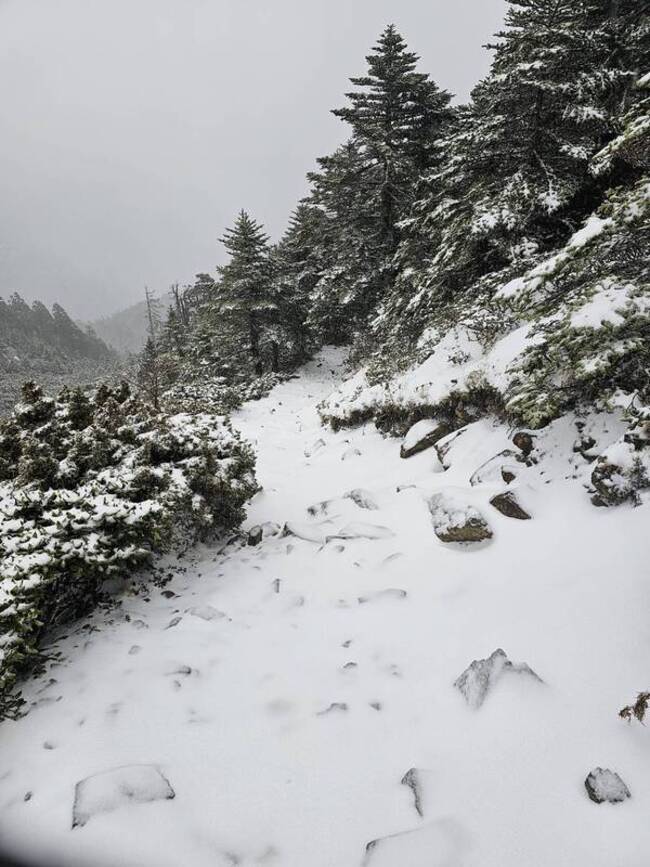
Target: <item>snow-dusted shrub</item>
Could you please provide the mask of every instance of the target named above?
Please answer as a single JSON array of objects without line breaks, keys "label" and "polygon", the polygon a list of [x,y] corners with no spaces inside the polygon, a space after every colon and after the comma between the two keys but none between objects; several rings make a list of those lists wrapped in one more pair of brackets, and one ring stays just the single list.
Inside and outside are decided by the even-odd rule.
[{"label": "snow-dusted shrub", "polygon": [[162,396],[162,404],[168,411],[181,412],[192,412],[203,411],[219,415],[227,415],[237,409],[246,401],[259,399],[265,396],[278,384],[287,378],[286,374],[268,372],[252,379],[237,383],[229,382],[224,377],[215,377],[207,379],[180,381],[165,391]]},{"label": "snow-dusted shrub", "polygon": [[157,553],[241,523],[245,501],[256,491],[253,453],[222,420],[210,414],[162,414],[130,397],[128,387],[113,390],[102,386],[91,401],[81,390],[64,390],[56,400],[46,398],[31,382],[24,387],[22,402],[0,428],[0,715],[17,711],[21,703],[14,691],[18,679],[42,662],[40,643],[50,628],[90,611],[100,598],[105,579],[126,574],[150,562]]}]

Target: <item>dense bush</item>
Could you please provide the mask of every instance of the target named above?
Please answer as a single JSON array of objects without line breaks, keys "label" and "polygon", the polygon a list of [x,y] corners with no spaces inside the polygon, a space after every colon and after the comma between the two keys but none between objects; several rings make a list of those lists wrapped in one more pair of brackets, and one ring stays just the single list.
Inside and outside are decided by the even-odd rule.
[{"label": "dense bush", "polygon": [[212,414],[164,414],[132,397],[126,384],[116,390],[101,386],[91,400],[79,389],[64,389],[56,400],[44,397],[39,387],[30,382],[23,387],[23,400],[0,428],[0,716],[17,712],[21,698],[14,692],[18,679],[43,663],[41,644],[49,629],[90,611],[101,597],[103,581],[149,564],[157,553],[239,524],[244,516],[243,505],[256,490],[253,453],[223,421]]}]

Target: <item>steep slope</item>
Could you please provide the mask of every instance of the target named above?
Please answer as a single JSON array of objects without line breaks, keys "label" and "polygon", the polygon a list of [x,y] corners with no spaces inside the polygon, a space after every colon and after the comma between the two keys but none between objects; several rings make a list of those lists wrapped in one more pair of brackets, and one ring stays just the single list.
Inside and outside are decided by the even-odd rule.
[{"label": "steep slope", "polygon": [[[27,690],[33,706],[25,719],[3,723],[1,735],[0,833],[20,849],[62,854],[65,863],[128,865],[281,865],[285,867],[452,867],[644,865],[650,840],[646,816],[650,799],[650,752],[645,728],[618,720],[617,710],[647,686],[648,612],[647,537],[649,506],[595,509],[583,487],[592,469],[588,457],[572,450],[577,421],[602,451],[625,430],[617,415],[603,413],[578,420],[566,416],[536,434],[527,461],[504,425],[485,417],[439,445],[402,460],[399,441],[384,437],[371,425],[335,432],[321,428],[316,406],[341,380],[340,355],[328,350],[293,379],[237,413],[234,425],[257,446],[259,479],[264,489],[252,502],[248,527],[264,524],[262,544],[199,550],[164,589],[126,598],[113,614],[84,621],[56,643],[63,660]],[[597,766],[618,773],[633,796],[623,804],[595,804],[582,783]],[[467,546],[442,542],[446,527],[479,513],[493,537]],[[498,512],[489,501],[508,488],[533,518],[519,521]],[[490,660],[472,668],[455,689],[455,682],[474,660]],[[512,451],[495,463],[484,464],[504,450]],[[493,652],[502,647],[513,665]]]}]

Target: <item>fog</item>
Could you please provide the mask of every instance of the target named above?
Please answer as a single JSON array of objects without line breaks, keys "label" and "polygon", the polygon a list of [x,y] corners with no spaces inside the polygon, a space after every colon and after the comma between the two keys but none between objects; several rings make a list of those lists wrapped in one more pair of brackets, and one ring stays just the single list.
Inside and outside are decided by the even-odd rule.
[{"label": "fog", "polygon": [[162,292],[171,282],[189,282],[197,271],[213,270],[222,257],[217,239],[242,206],[263,222],[274,239],[280,235],[295,204],[306,191],[305,172],[346,137],[346,126],[328,111],[343,104],[349,76],[364,72],[364,57],[386,24],[394,21],[433,79],[463,100],[488,67],[490,54],[481,47],[502,22],[506,0],[172,0],[0,0],[0,295],[16,289],[27,298],[62,302],[74,315],[90,319],[141,299],[144,284]]}]

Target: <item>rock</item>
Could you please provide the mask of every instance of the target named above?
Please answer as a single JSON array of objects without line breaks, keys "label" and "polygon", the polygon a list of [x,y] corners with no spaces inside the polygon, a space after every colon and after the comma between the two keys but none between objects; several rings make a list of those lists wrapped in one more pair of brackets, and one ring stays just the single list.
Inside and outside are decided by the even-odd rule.
[{"label": "rock", "polygon": [[304,455],[306,458],[310,458],[319,451],[326,445],[325,441],[321,437],[310,446],[304,449]]},{"label": "rock", "polygon": [[513,444],[522,452],[524,457],[528,457],[531,453],[534,447],[534,442],[533,437],[534,435],[526,431],[519,431],[514,434],[512,440]]},{"label": "rock", "polygon": [[573,443],[573,452],[582,456],[587,462],[592,463],[597,459],[598,455],[591,450],[597,445],[596,440],[592,437],[581,434]]},{"label": "rock", "polygon": [[303,540],[322,544],[326,541],[326,536],[322,529],[322,525],[291,521],[285,523],[282,533],[283,536],[294,536]]},{"label": "rock", "polygon": [[259,545],[262,541],[263,537],[263,531],[262,526],[256,525],[248,531],[247,541],[249,546],[255,546]]},{"label": "rock", "polygon": [[403,599],[407,597],[407,591],[397,588],[387,588],[383,590],[374,592],[364,596],[358,597],[359,604],[365,604],[383,599]]},{"label": "rock", "polygon": [[448,469],[450,465],[449,453],[453,445],[462,434],[466,432],[464,427],[445,436],[436,443],[435,447],[437,455],[444,469]]},{"label": "rock", "polygon": [[414,797],[414,804],[416,811],[420,817],[424,816],[422,797],[422,785],[421,772],[416,768],[411,768],[406,773],[401,780],[401,784],[406,786],[411,789]]},{"label": "rock", "polygon": [[207,604],[200,606],[195,606],[189,609],[187,613],[206,621],[210,621],[225,618],[226,614],[212,606]]},{"label": "rock", "polygon": [[341,702],[334,702],[325,709],[317,713],[318,717],[324,715],[334,712],[345,712],[349,709],[347,703]]},{"label": "rock", "polygon": [[508,449],[502,451],[488,460],[475,471],[470,478],[470,485],[475,486],[481,484],[488,484],[503,481],[507,483],[513,481],[516,477],[518,469],[516,462],[516,455],[512,450]]},{"label": "rock", "polygon": [[513,491],[507,491],[493,497],[489,503],[502,514],[507,517],[520,520],[528,520],[532,517],[521,507]]},{"label": "rock", "polygon": [[313,504],[307,508],[307,512],[312,516],[324,515],[328,513],[335,500],[325,500],[318,503]]},{"label": "rock", "polygon": [[599,767],[593,770],[587,777],[584,784],[590,799],[596,803],[620,803],[632,796],[627,786],[618,774],[608,769],[603,769]]},{"label": "rock", "polygon": [[609,447],[597,460],[591,473],[591,481],[600,499],[600,504],[610,506],[619,505],[629,500],[635,501],[638,490],[650,484],[650,449],[646,448],[639,450],[631,443],[622,438]]},{"label": "rock", "polygon": [[72,827],[83,827],[94,815],[110,812],[132,803],[142,803],[175,798],[175,793],[169,782],[155,766],[143,764],[121,767],[90,776],[77,783],[75,787]]},{"label": "rock", "polygon": [[166,627],[163,628],[168,629],[175,627],[182,619],[183,618],[179,615],[172,618],[169,622]]},{"label": "rock", "polygon": [[376,510],[379,508],[371,493],[362,489],[355,489],[345,494],[345,498],[350,499],[360,508],[368,510]]},{"label": "rock", "polygon": [[424,419],[414,424],[408,431],[400,448],[400,457],[406,459],[431,447],[450,431],[448,426],[434,419]]},{"label": "rock", "polygon": [[361,456],[361,452],[358,448],[354,447],[349,447],[342,455],[340,459],[344,461],[358,456]]},{"label": "rock", "polygon": [[539,683],[543,682],[539,676],[525,663],[512,663],[502,649],[497,649],[486,659],[474,660],[455,682],[454,686],[461,692],[470,707],[477,709],[482,705],[486,698],[488,693],[502,676],[509,673],[522,674],[531,677]]},{"label": "rock", "polygon": [[414,830],[395,834],[374,840],[367,844],[362,867],[459,867],[467,863],[466,854],[469,847],[469,834],[457,821],[450,817],[444,817]]},{"label": "rock", "polygon": [[488,524],[481,514],[474,506],[463,501],[457,496],[447,492],[433,495],[428,503],[432,518],[435,535],[444,543],[477,543],[491,539],[493,534]]},{"label": "rock", "polygon": [[161,595],[168,599],[174,598],[178,596],[179,595],[170,590],[162,590]]},{"label": "rock", "polygon": [[381,539],[393,537],[395,534],[391,529],[384,526],[370,524],[362,522],[351,522],[343,527],[338,533],[327,536],[327,541],[334,539],[353,539],[357,538],[374,539]]}]

